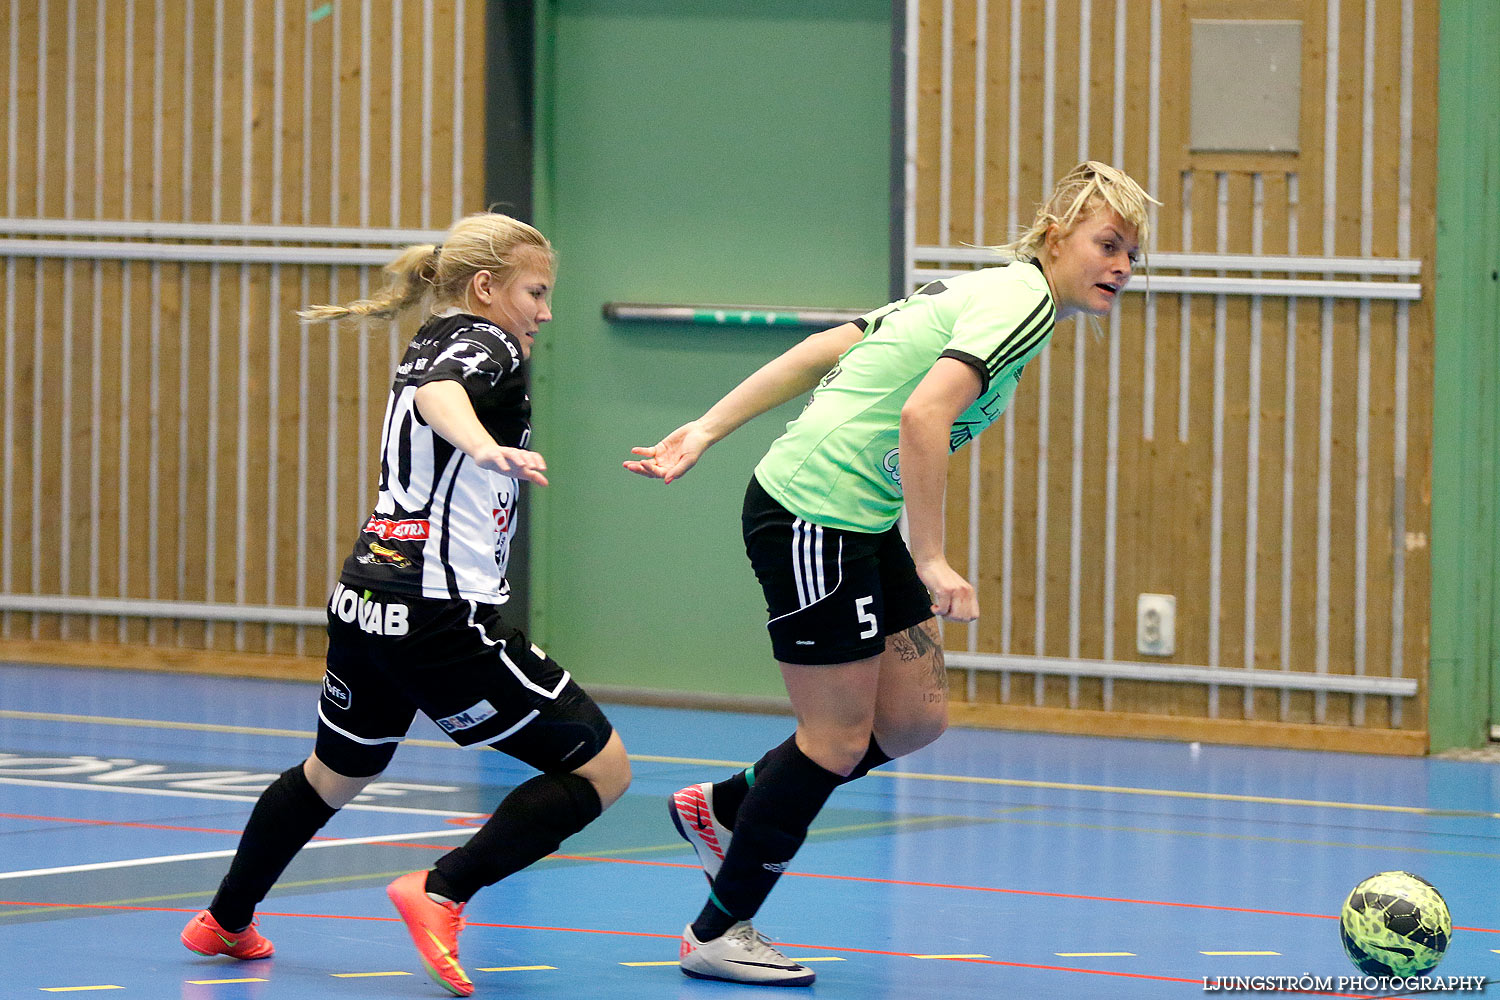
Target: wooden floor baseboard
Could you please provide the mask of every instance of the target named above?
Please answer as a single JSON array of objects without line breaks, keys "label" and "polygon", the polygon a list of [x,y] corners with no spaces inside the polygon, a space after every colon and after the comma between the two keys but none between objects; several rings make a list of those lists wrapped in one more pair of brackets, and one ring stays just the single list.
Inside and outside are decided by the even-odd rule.
[{"label": "wooden floor baseboard", "polygon": [[954,703],[949,707],[952,725],[1117,737],[1160,739],[1219,744],[1413,756],[1426,755],[1430,746],[1426,730],[1397,730],[1252,720],[1218,719],[1012,705]]},{"label": "wooden floor baseboard", "polygon": [[276,654],[231,652],[212,650],[160,648],[121,644],[47,640],[0,640],[0,661],[56,665],[234,676],[267,679],[317,681],[324,673],[323,657],[305,657]]}]

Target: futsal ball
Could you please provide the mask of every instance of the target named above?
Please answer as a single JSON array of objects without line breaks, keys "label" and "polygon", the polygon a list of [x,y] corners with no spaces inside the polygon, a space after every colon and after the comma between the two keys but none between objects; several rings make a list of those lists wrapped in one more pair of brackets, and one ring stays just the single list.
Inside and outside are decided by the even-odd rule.
[{"label": "futsal ball", "polygon": [[1451,938],[1452,928],[1450,913],[1444,899],[1435,887],[1417,875],[1402,871],[1390,871],[1373,875],[1356,885],[1343,905],[1340,920],[1340,934],[1345,951],[1352,962],[1366,975],[1405,977],[1425,972],[1436,966],[1443,956]]}]

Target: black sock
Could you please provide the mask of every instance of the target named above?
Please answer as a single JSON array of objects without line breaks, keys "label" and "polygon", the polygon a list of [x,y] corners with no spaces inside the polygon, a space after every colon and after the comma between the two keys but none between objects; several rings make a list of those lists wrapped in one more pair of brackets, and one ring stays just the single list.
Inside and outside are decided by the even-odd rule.
[{"label": "black sock", "polygon": [[226,930],[237,931],[249,925],[256,909],[294,856],[337,811],[326,804],[306,779],[302,763],[284,772],[261,795],[252,811],[229,869],[208,909],[216,921]]},{"label": "black sock", "polygon": [[467,902],[477,891],[525,868],[556,850],[563,840],[582,829],[602,813],[601,800],[591,783],[573,773],[540,775],[512,789],[493,814],[468,842],[438,859],[428,876],[425,890],[460,903]]},{"label": "black sock", "polygon": [[[769,752],[761,761],[723,781],[715,783],[712,788],[713,815],[718,822],[732,831],[745,796],[754,782],[757,773],[763,773]],[[892,760],[880,747],[872,734],[866,754],[843,783],[855,780],[868,774],[870,770]],[[796,737],[791,737],[787,742],[791,742]],[[788,745],[784,743],[777,750]]]},{"label": "black sock", "polygon": [[868,774],[872,769],[895,759],[885,753],[878,744],[873,734],[870,738],[867,750],[864,756],[842,783],[851,782]]},{"label": "black sock", "polygon": [[833,790],[846,779],[808,759],[792,738],[770,752],[756,766],[754,779],[740,807],[730,846],[705,906],[693,926],[694,935],[702,942],[719,936],[733,923],[752,918],[806,837],[807,830]]}]

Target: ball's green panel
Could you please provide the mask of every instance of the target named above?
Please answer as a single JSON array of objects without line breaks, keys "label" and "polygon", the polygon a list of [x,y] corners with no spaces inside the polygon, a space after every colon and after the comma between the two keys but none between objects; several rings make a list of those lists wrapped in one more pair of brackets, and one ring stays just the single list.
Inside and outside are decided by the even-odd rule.
[{"label": "ball's green panel", "polygon": [[1359,883],[1351,892],[1342,909],[1340,921],[1340,936],[1347,955],[1364,974],[1377,976],[1407,976],[1426,972],[1437,965],[1447,948],[1452,932],[1450,913],[1441,894],[1428,881],[1408,872],[1395,871],[1379,873]]}]

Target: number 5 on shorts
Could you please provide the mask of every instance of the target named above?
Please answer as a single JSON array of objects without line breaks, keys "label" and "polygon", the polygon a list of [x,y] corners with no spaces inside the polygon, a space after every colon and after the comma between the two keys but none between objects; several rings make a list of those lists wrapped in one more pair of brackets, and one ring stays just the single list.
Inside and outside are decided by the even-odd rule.
[{"label": "number 5 on shorts", "polygon": [[866,629],[859,634],[859,639],[870,639],[878,634],[878,621],[875,615],[868,610],[868,606],[873,602],[873,596],[867,596],[856,600],[855,607],[858,620],[863,624],[868,625]]}]

